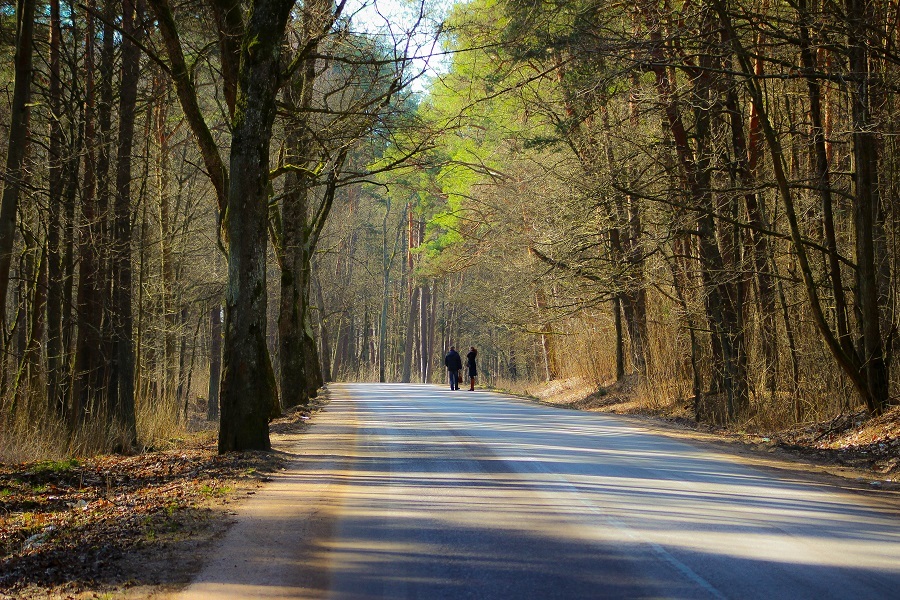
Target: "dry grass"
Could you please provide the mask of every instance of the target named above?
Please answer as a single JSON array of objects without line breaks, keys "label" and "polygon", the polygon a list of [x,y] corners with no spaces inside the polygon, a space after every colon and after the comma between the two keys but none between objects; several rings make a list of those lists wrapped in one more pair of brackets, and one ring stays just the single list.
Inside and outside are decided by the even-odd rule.
[{"label": "dry grass", "polygon": [[70,455],[68,444],[60,444],[58,440],[67,440],[68,432],[64,424],[57,420],[45,418],[34,420],[20,418],[11,420],[0,421],[0,463],[19,463],[40,460],[57,460]]},{"label": "dry grass", "polygon": [[[45,414],[24,414],[20,412],[17,416],[0,421],[0,463],[12,464],[45,460],[58,460],[63,458],[92,456],[123,447],[126,436],[122,430],[102,419],[90,416],[72,432],[63,419]],[[192,426],[185,422],[182,416],[183,407],[177,407],[172,403],[165,405],[142,403],[136,407],[136,419],[140,449],[167,447],[172,439],[182,438],[190,430],[202,429],[209,426],[197,415],[205,415],[205,406],[201,414],[197,406],[192,406]]]},{"label": "dry grass", "polygon": [[523,396],[527,397],[536,398],[535,393],[539,391],[545,384],[545,382],[539,381],[518,380],[506,379],[499,377],[494,379],[493,385],[487,386],[492,390],[519,396]]}]

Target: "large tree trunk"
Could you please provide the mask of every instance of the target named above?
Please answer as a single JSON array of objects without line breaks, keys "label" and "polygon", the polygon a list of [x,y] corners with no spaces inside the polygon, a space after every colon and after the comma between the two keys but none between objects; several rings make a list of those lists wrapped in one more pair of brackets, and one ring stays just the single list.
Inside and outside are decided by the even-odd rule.
[{"label": "large tree trunk", "polygon": [[245,29],[241,55],[237,105],[233,125],[226,225],[229,242],[222,385],[220,390],[221,410],[218,450],[222,453],[235,450],[270,449],[268,419],[279,410],[276,382],[266,341],[266,261],[269,183],[269,152],[280,74],[281,44],[293,0],[257,0],[252,6]]},{"label": "large tree trunk", "polygon": [[334,175],[342,162],[344,154],[333,165],[333,175],[314,215],[310,212],[310,191],[316,178],[315,165],[322,158],[317,150],[312,126],[313,94],[316,82],[316,64],[319,40],[334,20],[332,0],[315,0],[304,4],[301,27],[301,52],[305,53],[298,76],[285,91],[286,100],[292,107],[292,120],[288,127],[287,164],[307,168],[302,173],[292,169],[286,176],[284,198],[282,203],[281,276],[281,302],[279,316],[279,344],[280,378],[283,407],[306,405],[324,383],[317,347],[310,320],[310,306],[312,258],[320,231],[329,213],[334,194]]},{"label": "large tree trunk", "polygon": [[[307,250],[309,237],[308,212],[308,202],[310,179],[305,175],[292,172],[286,175],[284,198],[282,208],[282,230],[281,289],[278,330],[280,381],[282,403],[285,408],[301,405],[309,403],[311,383],[321,381],[320,370],[315,342],[307,331],[311,264]],[[302,134],[295,130],[289,135],[287,161],[296,165],[307,158],[308,146],[302,140]],[[311,350],[308,338],[312,341],[312,354],[316,363],[312,366],[307,358]]]},{"label": "large tree trunk", "polygon": [[140,34],[141,28],[136,26],[135,17],[142,13],[141,1],[123,0],[123,30],[126,34],[122,42],[122,71],[119,108],[119,133],[116,168],[116,192],[114,208],[113,249],[111,258],[112,292],[112,324],[111,387],[109,417],[121,434],[121,450],[128,450],[137,446],[137,436],[134,397],[134,355],[132,302],[131,209],[132,153],[138,85],[140,73],[140,50],[132,39]]},{"label": "large tree trunk", "polygon": [[101,342],[102,310],[98,244],[101,235],[96,203],[97,168],[96,157],[96,148],[100,140],[95,128],[94,47],[94,17],[89,11],[86,34],[85,131],[87,150],[81,205],[81,231],[79,237],[79,280],[76,301],[78,320],[74,380],[71,416],[73,422],[80,422],[87,413],[95,408],[95,402],[101,395],[104,384],[104,374]]},{"label": "large tree trunk", "polygon": [[16,34],[15,77],[11,109],[6,165],[2,198],[0,202],[0,323],[5,322],[7,294],[11,262],[16,231],[16,218],[25,172],[24,164],[26,153],[29,122],[32,69],[35,0],[18,0],[16,12],[17,29]]},{"label": "large tree trunk", "polygon": [[882,227],[877,223],[880,207],[878,172],[878,143],[871,118],[869,61],[867,40],[870,24],[875,22],[870,3],[863,0],[846,0],[851,91],[852,139],[854,164],[854,203],[853,210],[856,238],[857,275],[856,279],[859,310],[859,328],[862,341],[862,363],[869,394],[865,397],[869,411],[875,414],[881,413],[889,402],[889,378],[882,337],[879,301],[879,261],[875,249],[879,235],[876,229]]}]

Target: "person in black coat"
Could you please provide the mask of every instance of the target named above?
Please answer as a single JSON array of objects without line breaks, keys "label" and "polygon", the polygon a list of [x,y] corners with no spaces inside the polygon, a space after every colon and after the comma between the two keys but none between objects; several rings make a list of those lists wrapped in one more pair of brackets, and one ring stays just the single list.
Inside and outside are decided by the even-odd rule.
[{"label": "person in black coat", "polygon": [[475,381],[477,375],[476,362],[477,351],[474,347],[470,347],[470,350],[467,355],[467,367],[470,384],[470,391],[474,391]]},{"label": "person in black coat", "polygon": [[445,358],[445,365],[448,370],[451,390],[459,390],[459,374],[462,368],[462,360],[458,352],[451,346],[450,350]]}]

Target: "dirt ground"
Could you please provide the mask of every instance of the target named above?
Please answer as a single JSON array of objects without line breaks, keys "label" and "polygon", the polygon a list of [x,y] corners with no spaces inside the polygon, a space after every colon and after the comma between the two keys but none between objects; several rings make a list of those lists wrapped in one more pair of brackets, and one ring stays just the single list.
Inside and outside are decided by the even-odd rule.
[{"label": "dirt ground", "polygon": [[[203,562],[205,550],[232,524],[235,506],[258,491],[291,457],[288,452],[325,402],[324,398],[310,410],[295,411],[271,424],[273,445],[279,451],[217,455],[214,431],[197,433],[168,449],[131,456],[103,456],[80,460],[0,466],[0,598],[160,598],[185,585]],[[531,400],[571,409],[617,413],[663,435],[711,444],[743,461],[763,468],[787,471],[900,502],[900,406],[872,420],[863,413],[846,414],[827,421],[806,423],[784,431],[768,432],[733,426],[729,428],[694,422],[689,407],[670,406],[649,410],[636,400],[636,386],[592,390],[572,380],[549,383],[532,393]]]},{"label": "dirt ground", "polygon": [[[289,458],[285,451],[217,454],[215,431],[203,431],[173,442],[173,448],[131,456],[111,455],[78,460],[0,466],[0,598],[158,598],[186,584],[203,563],[203,551],[232,524],[235,505],[258,491]],[[275,447],[290,447],[290,440],[303,434],[313,411],[294,411],[270,425]]]}]

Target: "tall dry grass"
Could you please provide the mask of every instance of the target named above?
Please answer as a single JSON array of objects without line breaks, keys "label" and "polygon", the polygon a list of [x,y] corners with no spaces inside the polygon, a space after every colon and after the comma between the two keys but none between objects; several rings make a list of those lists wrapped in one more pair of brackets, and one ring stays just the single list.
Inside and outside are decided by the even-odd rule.
[{"label": "tall dry grass", "polygon": [[[123,447],[126,439],[125,433],[115,424],[108,423],[99,413],[89,413],[73,430],[64,418],[47,413],[42,404],[43,398],[36,398],[18,407],[13,413],[8,405],[3,412],[6,418],[0,419],[0,462],[11,464],[44,460],[57,460],[73,457],[84,457],[107,453]],[[184,438],[187,433],[201,429],[214,429],[217,425],[206,421],[206,393],[207,377],[200,373],[192,379],[186,417],[184,403],[145,396],[136,398],[135,412],[138,440],[136,451],[165,448]]]},{"label": "tall dry grass", "polygon": [[[777,389],[773,392],[766,388],[764,362],[759,343],[759,319],[753,310],[748,311],[745,333],[751,409],[734,420],[730,427],[751,431],[773,431],[788,428],[800,422],[820,421],[844,412],[859,410],[862,404],[849,383],[828,353],[801,299],[789,299],[796,353],[790,352],[783,321],[778,322]],[[689,416],[693,414],[693,376],[690,335],[682,309],[672,303],[671,298],[655,290],[648,290],[648,363],[646,375],[634,389],[634,401],[648,410]],[[558,379],[582,381],[586,388],[610,387],[615,381],[615,331],[611,311],[597,311],[569,319],[554,337]],[[704,395],[708,392],[713,370],[709,332],[696,331],[698,347],[697,365],[702,377]],[[499,386],[518,393],[535,394],[537,390],[554,390],[550,383],[531,382],[504,382]],[[634,372],[629,363],[629,339],[625,335],[626,376]],[[724,397],[704,397],[707,403],[724,403]],[[704,323],[704,314],[694,314],[695,322]],[[794,377],[793,360],[797,361],[799,377]]]}]

